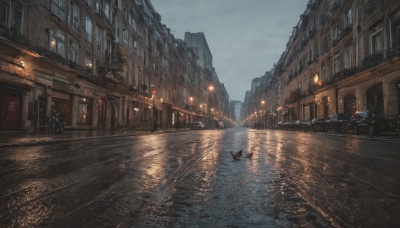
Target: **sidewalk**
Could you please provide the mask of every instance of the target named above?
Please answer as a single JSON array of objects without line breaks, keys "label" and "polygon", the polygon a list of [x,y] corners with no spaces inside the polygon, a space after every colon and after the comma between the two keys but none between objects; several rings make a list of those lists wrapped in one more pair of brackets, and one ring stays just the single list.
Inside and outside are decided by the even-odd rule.
[{"label": "sidewalk", "polygon": [[119,137],[132,136],[153,134],[169,132],[184,131],[191,129],[167,129],[165,130],[159,130],[154,132],[141,130],[112,130],[114,131],[106,130],[74,130],[66,131],[62,134],[56,134],[40,132],[0,132],[0,148],[22,146],[28,146],[43,145],[61,143],[69,142],[74,141],[80,141],[94,139],[104,138]]}]

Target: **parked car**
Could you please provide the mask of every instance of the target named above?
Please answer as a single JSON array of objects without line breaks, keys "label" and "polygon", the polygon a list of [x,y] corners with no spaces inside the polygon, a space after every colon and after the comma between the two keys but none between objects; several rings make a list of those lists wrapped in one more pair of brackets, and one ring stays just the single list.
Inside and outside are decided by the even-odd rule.
[{"label": "parked car", "polygon": [[396,120],[390,119],[385,115],[381,112],[377,111],[362,111],[364,112],[357,111],[352,117],[351,121],[346,125],[345,132],[351,130],[355,134],[359,134],[362,132],[367,132],[371,136],[378,134],[381,132],[395,132],[398,126]]},{"label": "parked car", "polygon": [[304,121],[303,124],[303,130],[306,131],[310,131],[311,129],[312,124],[311,121]]},{"label": "parked car", "polygon": [[306,131],[308,129],[309,125],[310,122],[303,121],[301,120],[297,120],[295,123],[295,129],[297,130],[301,130]]},{"label": "parked car", "polygon": [[294,130],[296,127],[295,122],[291,121],[287,121],[285,124],[284,129],[287,130]]},{"label": "parked car", "polygon": [[346,125],[349,120],[350,122],[352,115],[351,113],[334,113],[330,117],[329,116],[325,122],[325,130],[328,131],[343,132],[343,125]]},{"label": "parked car", "polygon": [[205,125],[201,122],[203,121],[194,121],[196,122],[192,122],[191,125],[191,129],[204,129],[205,127]]},{"label": "parked car", "polygon": [[324,131],[325,129],[325,119],[318,118],[314,118],[313,120],[312,118],[311,125],[311,130],[314,131]]},{"label": "parked car", "polygon": [[279,121],[277,125],[277,128],[280,129],[285,129],[285,124],[287,123],[283,121]]}]

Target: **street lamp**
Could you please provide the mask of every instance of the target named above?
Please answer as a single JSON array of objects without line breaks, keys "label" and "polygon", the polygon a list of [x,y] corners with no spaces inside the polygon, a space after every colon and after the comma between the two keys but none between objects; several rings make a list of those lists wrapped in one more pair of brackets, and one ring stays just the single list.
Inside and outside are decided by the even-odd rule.
[{"label": "street lamp", "polygon": [[211,93],[214,89],[214,86],[210,85],[208,88]]}]

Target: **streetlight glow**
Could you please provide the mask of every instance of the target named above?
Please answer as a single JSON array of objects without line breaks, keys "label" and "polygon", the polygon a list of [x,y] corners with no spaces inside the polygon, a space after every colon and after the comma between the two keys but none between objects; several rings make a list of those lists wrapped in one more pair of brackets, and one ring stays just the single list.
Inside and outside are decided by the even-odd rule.
[{"label": "streetlight glow", "polygon": [[265,104],[265,100],[262,100],[261,103],[262,104],[264,105]]},{"label": "streetlight glow", "polygon": [[319,80],[319,77],[317,73],[315,73],[314,77],[314,81],[316,85],[317,84]]},{"label": "streetlight glow", "polygon": [[208,90],[209,88],[209,91],[213,91],[214,90],[214,86],[209,86]]}]

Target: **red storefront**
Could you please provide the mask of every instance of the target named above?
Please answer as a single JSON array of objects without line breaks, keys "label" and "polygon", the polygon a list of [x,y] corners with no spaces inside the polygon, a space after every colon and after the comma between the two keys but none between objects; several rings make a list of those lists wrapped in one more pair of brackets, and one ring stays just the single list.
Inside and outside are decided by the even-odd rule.
[{"label": "red storefront", "polygon": [[1,109],[0,116],[0,130],[20,130],[21,128],[21,92],[6,87],[0,86],[0,105]]}]

